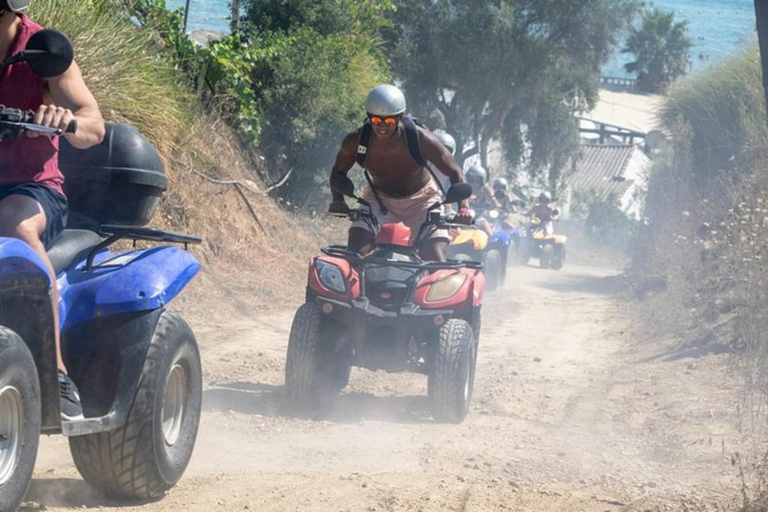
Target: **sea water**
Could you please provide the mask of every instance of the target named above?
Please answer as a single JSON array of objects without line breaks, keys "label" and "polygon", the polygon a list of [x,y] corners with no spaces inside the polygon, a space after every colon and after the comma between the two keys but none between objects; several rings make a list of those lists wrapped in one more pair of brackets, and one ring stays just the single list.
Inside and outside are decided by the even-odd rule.
[{"label": "sea water", "polygon": [[[754,4],[752,0],[656,0],[648,4],[662,9],[675,11],[677,20],[689,22],[689,35],[695,45],[692,51],[692,72],[705,68],[740,51],[756,41]],[[220,33],[229,33],[230,0],[189,0],[190,9],[189,13],[188,30],[205,29]],[[602,74],[610,76],[628,76],[623,69],[623,65],[631,60],[631,56],[617,52],[604,68]],[[173,9],[185,6],[187,0],[167,0],[168,7]],[[620,46],[624,43],[621,36]]]}]

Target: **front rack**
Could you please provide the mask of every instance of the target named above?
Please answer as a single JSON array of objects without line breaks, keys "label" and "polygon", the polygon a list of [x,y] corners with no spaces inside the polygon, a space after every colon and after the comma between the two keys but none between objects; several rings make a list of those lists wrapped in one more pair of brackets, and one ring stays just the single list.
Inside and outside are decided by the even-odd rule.
[{"label": "front rack", "polygon": [[445,262],[413,262],[393,261],[385,258],[369,257],[365,257],[354,251],[350,251],[346,246],[338,245],[332,245],[321,248],[321,252],[326,255],[333,257],[338,257],[346,260],[355,265],[391,265],[403,268],[407,268],[427,271],[446,270],[452,270],[464,268],[483,270],[483,264],[479,262],[469,261],[458,261],[452,260]]},{"label": "front rack", "polygon": [[92,270],[95,257],[101,251],[115,243],[123,239],[138,241],[150,241],[164,243],[170,243],[183,244],[186,250],[189,244],[199,244],[203,241],[201,237],[173,232],[165,231],[157,228],[137,227],[113,225],[103,225],[98,229],[99,234],[106,237],[104,241],[97,245],[89,252],[84,269],[86,271]]}]

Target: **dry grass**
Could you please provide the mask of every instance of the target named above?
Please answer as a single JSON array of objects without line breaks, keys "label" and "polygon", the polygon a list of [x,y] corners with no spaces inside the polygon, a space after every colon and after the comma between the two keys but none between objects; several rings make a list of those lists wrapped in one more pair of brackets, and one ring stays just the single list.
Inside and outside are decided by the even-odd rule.
[{"label": "dry grass", "polygon": [[[35,0],[31,15],[39,24],[59,29],[70,36],[76,48],[76,59],[108,122],[130,122],[156,146],[164,161],[169,179],[169,189],[153,221],[155,226],[202,235],[204,243],[190,250],[203,262],[203,271],[182,298],[180,306],[204,316],[230,314],[235,311],[246,314],[295,302],[303,296],[307,259],[329,235],[327,223],[319,226],[318,221],[286,214],[265,191],[259,172],[262,160],[252,147],[242,144],[234,132],[213,113],[204,112],[199,101],[181,87],[181,78],[164,57],[156,37],[114,14],[109,0]],[[199,174],[217,179],[250,182],[251,187],[240,187],[259,221],[253,215],[233,185],[213,184]]]},{"label": "dry grass", "polygon": [[742,509],[750,512],[768,510],[768,474],[765,455],[768,436],[768,291],[768,181],[768,137],[757,53],[750,52],[676,89],[663,109],[666,128],[673,137],[674,152],[667,159],[656,163],[652,173],[647,205],[650,222],[633,265],[635,284],[640,296],[650,297],[645,306],[648,326],[661,334],[677,336],[682,347],[714,348],[725,347],[731,351],[732,376],[743,384],[743,399],[737,404],[746,450],[734,458],[734,464],[743,478]]}]

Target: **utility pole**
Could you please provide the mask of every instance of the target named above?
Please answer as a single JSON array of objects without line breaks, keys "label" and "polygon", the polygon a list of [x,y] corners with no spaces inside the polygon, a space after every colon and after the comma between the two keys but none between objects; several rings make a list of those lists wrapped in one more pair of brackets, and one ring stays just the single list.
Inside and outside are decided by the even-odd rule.
[{"label": "utility pole", "polygon": [[[185,8],[183,24],[183,32],[186,33],[187,29],[188,22],[188,18],[190,7],[190,0],[186,0],[186,4]],[[757,0],[755,1],[759,1],[761,0]]]},{"label": "utility pole", "polygon": [[758,37],[762,68],[762,75],[764,91],[766,102],[765,106],[768,108],[768,0],[755,0],[755,6],[757,26]]}]

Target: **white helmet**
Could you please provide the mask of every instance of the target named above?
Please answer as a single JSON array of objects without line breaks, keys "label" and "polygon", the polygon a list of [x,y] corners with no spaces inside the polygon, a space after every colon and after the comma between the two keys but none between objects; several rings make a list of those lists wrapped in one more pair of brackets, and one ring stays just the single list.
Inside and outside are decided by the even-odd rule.
[{"label": "white helmet", "polygon": [[30,0],[0,0],[0,11],[8,10],[14,13],[18,13],[23,11],[27,9],[30,3]]},{"label": "white helmet", "polygon": [[396,86],[384,84],[376,87],[369,92],[366,101],[366,110],[369,114],[377,116],[388,117],[399,115],[404,113],[406,109],[406,102],[404,94]]},{"label": "white helmet", "polygon": [[441,144],[447,148],[451,155],[454,155],[456,151],[456,144],[455,140],[451,135],[446,132],[442,130],[438,130],[434,132],[434,134]]}]

